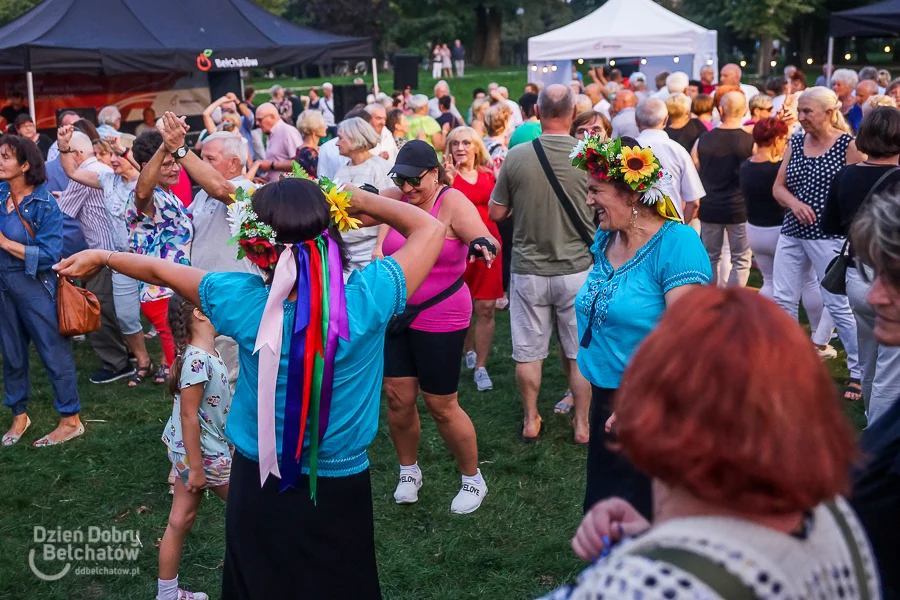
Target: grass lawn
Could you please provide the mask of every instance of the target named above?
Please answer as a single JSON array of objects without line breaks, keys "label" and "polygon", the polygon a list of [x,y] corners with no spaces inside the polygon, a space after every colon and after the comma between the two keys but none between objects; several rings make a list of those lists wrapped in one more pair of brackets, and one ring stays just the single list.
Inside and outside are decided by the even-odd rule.
[{"label": "grass lawn", "polygon": [[[370,449],[378,562],[384,598],[400,600],[433,599],[532,598],[572,578],[583,566],[570,550],[568,541],[580,522],[586,451],[573,445],[568,418],[552,414],[552,406],[566,389],[556,359],[547,363],[540,401],[546,432],[538,444],[524,447],[519,440],[521,410],[515,386],[507,312],[499,313],[496,341],[489,367],[496,391],[478,394],[467,371],[463,373],[459,401],[472,418],[478,433],[481,466],[491,491],[480,511],[468,516],[451,515],[448,508],[460,484],[454,463],[420,401],[423,431],[419,460],[426,478],[417,506],[396,506],[392,500],[398,470],[383,407],[379,431]],[[86,431],[84,438],[56,448],[34,449],[29,444],[55,426],[51,387],[37,356],[33,354],[32,427],[17,446],[0,450],[0,599],[81,600],[154,598],[156,589],[157,565],[156,541],[163,534],[171,501],[165,480],[169,465],[160,435],[172,407],[162,388],[148,383],[133,391],[120,382],[104,386],[91,385],[87,379],[96,363],[88,343],[75,346]],[[67,575],[55,583],[38,580],[27,564],[35,527],[81,529],[87,537],[89,526],[138,530],[142,545],[133,575]],[[203,503],[193,532],[188,538],[179,578],[184,585],[219,598],[224,541],[224,504],[211,495]],[[838,383],[845,379],[843,352],[829,364]],[[43,562],[39,548],[35,564],[47,574],[57,573],[63,563]],[[851,416],[858,426],[862,423],[861,407],[854,405]],[[9,417],[2,418],[4,431]]]}]

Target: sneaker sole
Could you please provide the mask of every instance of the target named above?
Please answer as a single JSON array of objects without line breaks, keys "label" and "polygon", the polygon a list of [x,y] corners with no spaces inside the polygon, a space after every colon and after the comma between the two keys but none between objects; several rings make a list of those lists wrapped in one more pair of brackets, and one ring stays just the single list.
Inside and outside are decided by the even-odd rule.
[{"label": "sneaker sole", "polygon": [[482,501],[478,505],[473,508],[469,510],[463,511],[454,511],[451,507],[451,514],[457,514],[461,515],[470,514],[478,510],[482,506],[483,502],[487,495],[487,490],[482,497]]},{"label": "sneaker sole", "polygon": [[114,382],[124,378],[130,377],[134,375],[135,371],[131,370],[130,372],[124,373],[121,374],[109,379],[98,381],[91,379],[90,381],[91,383],[100,385]]}]

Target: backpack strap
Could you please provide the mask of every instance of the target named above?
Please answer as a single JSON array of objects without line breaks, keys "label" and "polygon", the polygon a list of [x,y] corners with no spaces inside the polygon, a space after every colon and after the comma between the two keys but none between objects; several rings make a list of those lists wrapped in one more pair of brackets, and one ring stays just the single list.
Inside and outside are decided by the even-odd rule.
[{"label": "backpack strap", "polygon": [[825,503],[825,506],[835,521],[850,553],[854,571],[856,576],[857,584],[858,596],[860,600],[872,600],[868,583],[868,575],[866,574],[861,553],[859,547],[858,542],[852,532],[851,526],[844,515],[834,501]]},{"label": "backpack strap", "polygon": [[741,579],[713,560],[703,555],[684,549],[659,546],[653,546],[629,553],[656,561],[664,562],[694,576],[708,587],[720,597],[729,600],[758,600],[756,594]]}]

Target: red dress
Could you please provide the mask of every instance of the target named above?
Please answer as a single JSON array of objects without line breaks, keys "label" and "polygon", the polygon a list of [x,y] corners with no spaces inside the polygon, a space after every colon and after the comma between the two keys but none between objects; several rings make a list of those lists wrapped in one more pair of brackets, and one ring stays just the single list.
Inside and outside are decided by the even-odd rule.
[{"label": "red dress", "polygon": [[[467,265],[464,277],[466,283],[470,290],[472,298],[478,300],[493,300],[503,297],[503,288],[502,271],[500,259],[500,248],[498,248],[497,259],[490,270],[482,260]],[[488,209],[488,204],[495,185],[495,179],[492,173],[485,171],[479,171],[475,184],[471,184],[459,175],[454,179],[452,187],[465,195],[476,207],[490,234],[499,241],[500,235],[496,224],[489,218]]]}]

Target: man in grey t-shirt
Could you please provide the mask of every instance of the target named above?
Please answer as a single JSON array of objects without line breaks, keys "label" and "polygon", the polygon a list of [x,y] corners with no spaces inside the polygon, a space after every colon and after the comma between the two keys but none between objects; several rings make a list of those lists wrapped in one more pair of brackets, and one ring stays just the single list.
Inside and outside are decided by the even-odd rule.
[{"label": "man in grey t-shirt", "polygon": [[[261,271],[247,259],[237,260],[237,247],[227,246],[228,242],[232,237],[227,219],[227,206],[233,201],[231,197],[238,187],[249,189],[254,185],[242,176],[243,167],[247,162],[249,150],[243,137],[238,134],[229,132],[217,132],[204,140],[201,152],[202,160],[190,151],[178,161],[188,173],[203,189],[195,196],[190,208],[193,217],[194,235],[190,258],[192,266],[208,271],[227,272],[246,272],[261,275]],[[228,368],[229,382],[233,391],[239,372],[237,343],[229,337],[219,335],[216,340],[216,350]],[[173,130],[165,129],[164,140],[168,148],[179,148],[183,143],[184,130],[176,126]]]},{"label": "man in grey t-shirt", "polygon": [[[499,173],[489,208],[491,219],[501,222],[514,213],[510,295],[510,316],[516,376],[525,411],[524,438],[533,439],[540,433],[541,421],[537,408],[537,398],[540,390],[543,359],[547,358],[555,313],[558,336],[565,356],[564,370],[568,375],[575,408],[575,440],[579,443],[587,442],[589,435],[588,413],[591,393],[591,386],[580,373],[576,361],[579,345],[574,303],[575,297],[593,264],[590,249],[569,217],[547,178],[532,144],[521,144],[510,151]],[[574,95],[567,86],[556,84],[542,90],[535,108],[543,132],[538,140],[546,155],[551,169],[565,191],[584,229],[592,238],[596,230],[590,209],[586,204],[586,174],[572,165],[569,156],[577,141],[568,134],[576,111]]]}]

